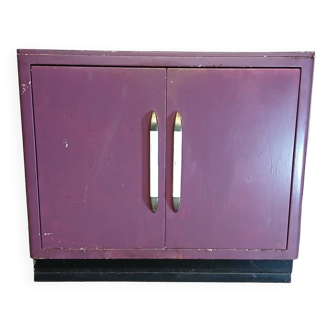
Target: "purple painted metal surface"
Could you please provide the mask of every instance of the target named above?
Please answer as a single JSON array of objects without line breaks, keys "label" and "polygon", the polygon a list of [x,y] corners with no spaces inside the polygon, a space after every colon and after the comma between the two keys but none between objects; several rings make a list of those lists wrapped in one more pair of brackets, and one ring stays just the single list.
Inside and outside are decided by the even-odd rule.
[{"label": "purple painted metal surface", "polygon": [[109,66],[138,67],[198,67],[200,68],[209,67],[290,67],[303,68],[309,65],[313,58],[314,54],[310,52],[298,53],[243,53],[218,53],[156,52],[101,52],[95,51],[87,52],[76,51],[72,53],[69,51],[52,51],[38,50],[34,52],[31,50],[21,50],[18,56],[19,62],[28,64],[57,65]]},{"label": "purple painted metal surface", "polygon": [[289,218],[289,223],[288,242],[287,249],[289,257],[297,258],[298,256],[300,239],[301,217],[302,201],[304,186],[305,167],[309,125],[310,111],[312,85],[313,81],[314,58],[311,58],[301,69],[301,79],[299,96],[298,107],[297,125],[295,135],[295,148],[293,162],[293,171],[291,193],[291,202]]},{"label": "purple painted metal surface", "polygon": [[[167,69],[167,114],[166,199],[166,248],[173,248],[282,249],[286,249],[287,242],[289,207],[294,141],[300,73],[298,69]],[[170,202],[171,194],[172,128],[171,124],[174,120],[174,111],[179,111],[183,121],[183,154],[181,206],[178,213],[174,213]]]},{"label": "purple painted metal surface", "polygon": [[306,57],[310,57],[314,56],[315,52],[245,52],[178,52],[174,52],[170,51],[166,52],[154,51],[150,52],[132,51],[119,51],[77,50],[50,50],[28,49],[18,49],[17,52],[19,54],[28,55],[59,55],[63,56],[84,55],[89,56],[93,55],[104,56],[114,56],[118,57],[119,55],[132,56],[155,56],[188,57],[256,57],[297,57],[301,58]]},{"label": "purple painted metal surface", "polygon": [[[298,257],[301,210],[309,117],[314,58],[314,52],[270,53],[197,53],[165,52],[106,52],[86,51],[18,50],[18,61],[23,137],[28,211],[30,246],[30,253],[32,258],[173,258],[232,259],[294,259]],[[275,68],[299,68],[301,71],[299,101],[294,154],[294,163],[292,179],[288,240],[287,249],[283,250],[239,249],[213,249],[212,251],[205,249],[91,249],[84,250],[74,249],[43,249],[41,245],[41,237],[39,213],[39,202],[37,178],[37,170],[31,84],[31,69],[32,65],[61,65],[90,66],[160,67],[229,68],[250,68],[254,67]]]},{"label": "purple painted metal surface", "polygon": [[29,236],[30,256],[40,255],[41,249],[41,240],[39,212],[38,187],[37,176],[37,164],[35,146],[35,140],[34,123],[32,99],[31,74],[30,64],[23,61],[22,62],[18,56],[19,91],[21,111],[22,127],[22,133],[24,152],[25,180],[27,203],[28,222]]},{"label": "purple painted metal surface", "polygon": [[166,75],[165,69],[160,69],[34,66],[32,70],[33,93],[38,169],[42,239],[43,248],[162,248],[164,239],[164,200],[160,199],[159,208],[155,214],[150,210],[149,193],[149,131],[151,112],[154,108],[160,118],[159,190],[162,198],[164,190],[164,131]]}]

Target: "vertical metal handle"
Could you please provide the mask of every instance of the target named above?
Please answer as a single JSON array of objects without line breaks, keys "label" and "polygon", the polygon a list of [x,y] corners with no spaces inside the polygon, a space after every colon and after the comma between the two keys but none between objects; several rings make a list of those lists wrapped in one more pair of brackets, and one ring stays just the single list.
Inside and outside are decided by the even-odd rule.
[{"label": "vertical metal handle", "polygon": [[178,111],[175,116],[174,131],[173,154],[173,194],[172,192],[173,200],[173,208],[176,213],[179,209],[181,196],[181,180],[182,158],[182,120]]},{"label": "vertical metal handle", "polygon": [[158,120],[157,115],[155,111],[152,112],[150,127],[150,196],[151,208],[154,213],[157,211],[158,203],[158,171],[159,173],[158,164]]}]

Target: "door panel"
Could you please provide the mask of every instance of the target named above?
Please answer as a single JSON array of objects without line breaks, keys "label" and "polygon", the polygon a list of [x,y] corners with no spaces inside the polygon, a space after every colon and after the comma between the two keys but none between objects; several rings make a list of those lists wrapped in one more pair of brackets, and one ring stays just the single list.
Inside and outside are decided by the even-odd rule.
[{"label": "door panel", "polygon": [[[300,73],[300,69],[167,69],[167,133],[166,172],[166,248],[279,249],[286,249],[287,241],[289,208],[294,141]],[[176,110],[182,115],[183,135],[182,186],[180,210],[175,214],[172,205],[172,179],[173,125]]]},{"label": "door panel", "polygon": [[[166,69],[87,67],[32,66],[32,77],[37,156],[42,239],[43,248],[162,248],[164,239],[164,150]],[[159,118],[159,197],[159,206],[156,214],[151,211],[149,195],[149,129],[152,110],[156,111]]]}]

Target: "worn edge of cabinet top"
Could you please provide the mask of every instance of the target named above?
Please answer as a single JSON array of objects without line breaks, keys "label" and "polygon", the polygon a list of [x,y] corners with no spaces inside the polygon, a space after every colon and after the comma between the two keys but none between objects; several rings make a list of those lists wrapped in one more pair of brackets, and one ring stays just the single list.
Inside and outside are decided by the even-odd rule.
[{"label": "worn edge of cabinet top", "polygon": [[95,50],[56,50],[46,49],[48,50],[40,49],[17,49],[17,55],[62,55],[66,56],[71,55],[82,55],[86,56],[90,55],[97,56],[133,56],[137,55],[142,56],[173,56],[196,57],[198,56],[203,57],[205,56],[210,57],[290,57],[307,58],[311,58],[315,57],[315,51],[278,52],[197,52],[159,51],[113,51],[109,50],[105,51]]}]

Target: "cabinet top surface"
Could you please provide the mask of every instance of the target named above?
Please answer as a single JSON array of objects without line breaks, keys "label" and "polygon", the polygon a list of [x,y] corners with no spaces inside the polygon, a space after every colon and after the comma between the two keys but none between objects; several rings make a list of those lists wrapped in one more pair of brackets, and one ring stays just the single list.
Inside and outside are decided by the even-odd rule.
[{"label": "cabinet top surface", "polygon": [[315,52],[310,51],[296,52],[179,52],[167,51],[163,52],[159,51],[158,52],[154,51],[145,52],[141,51],[99,51],[95,50],[91,51],[85,50],[53,50],[31,49],[18,49],[17,52],[18,55],[81,55],[108,56],[164,56],[170,57],[174,56],[179,57],[224,57],[287,57],[312,58],[315,56]]}]

